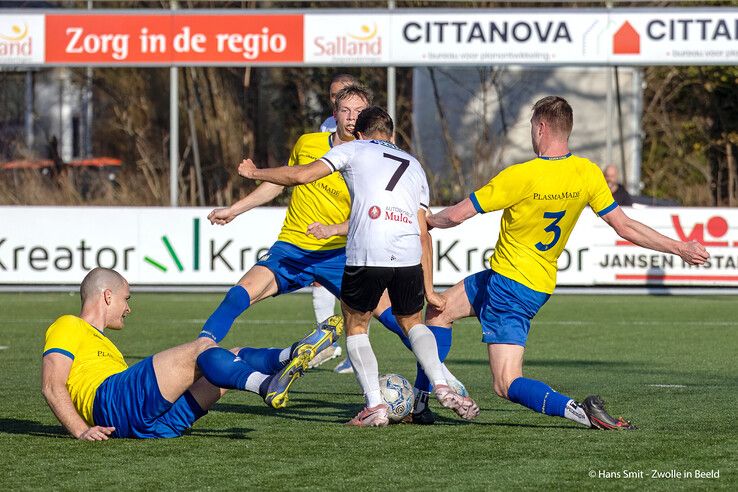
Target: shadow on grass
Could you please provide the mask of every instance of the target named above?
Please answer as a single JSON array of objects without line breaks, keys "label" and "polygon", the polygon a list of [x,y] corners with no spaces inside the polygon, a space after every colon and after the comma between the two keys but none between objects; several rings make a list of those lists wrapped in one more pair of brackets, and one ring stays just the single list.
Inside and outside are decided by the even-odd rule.
[{"label": "shadow on grass", "polygon": [[191,429],[185,434],[196,437],[213,437],[240,440],[248,440],[252,439],[246,435],[249,433],[254,432],[255,429],[247,428],[230,427],[232,428],[216,429],[211,428],[203,429]]},{"label": "shadow on grass", "polygon": [[[300,398],[302,399],[292,401],[287,408],[278,410],[269,408],[249,405],[227,404],[218,404],[211,411],[231,413],[259,415],[288,420],[325,423],[344,424],[354,417],[362,408],[362,403],[339,403],[334,401],[318,399]],[[436,413],[436,420],[435,425],[469,425],[474,423]]]},{"label": "shadow on grass", "polygon": [[34,421],[21,419],[3,418],[0,421],[0,433],[49,437],[62,438],[69,438],[69,434],[62,428],[58,425],[49,425]]},{"label": "shadow on grass", "polygon": [[[583,360],[567,360],[555,359],[525,358],[524,367],[562,367],[585,368],[621,368],[625,366],[642,366],[645,364],[619,361]],[[489,362],[486,358],[472,359],[464,359],[450,358],[447,361],[450,366],[460,365],[461,366],[478,366],[488,368]]]}]

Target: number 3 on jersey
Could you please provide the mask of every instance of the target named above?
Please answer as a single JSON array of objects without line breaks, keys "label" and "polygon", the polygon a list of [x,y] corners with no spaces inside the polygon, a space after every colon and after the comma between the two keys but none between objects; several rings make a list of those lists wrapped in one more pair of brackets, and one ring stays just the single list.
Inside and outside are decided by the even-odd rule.
[{"label": "number 3 on jersey", "polygon": [[547,251],[556,245],[561,235],[561,230],[557,223],[564,217],[566,211],[560,211],[558,212],[545,212],[543,216],[546,219],[555,219],[543,230],[548,233],[553,232],[554,236],[550,242],[545,244],[541,242],[539,242],[535,245],[538,250],[543,251]]}]

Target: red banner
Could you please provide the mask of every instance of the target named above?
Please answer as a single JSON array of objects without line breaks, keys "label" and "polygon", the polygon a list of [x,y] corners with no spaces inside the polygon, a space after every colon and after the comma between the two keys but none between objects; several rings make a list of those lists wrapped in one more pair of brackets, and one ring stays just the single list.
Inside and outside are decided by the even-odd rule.
[{"label": "red banner", "polygon": [[185,14],[133,15],[108,14],[102,15],[46,15],[46,62],[54,63],[154,64],[193,63],[249,64],[254,63],[294,63],[303,61],[303,15],[189,15]]}]

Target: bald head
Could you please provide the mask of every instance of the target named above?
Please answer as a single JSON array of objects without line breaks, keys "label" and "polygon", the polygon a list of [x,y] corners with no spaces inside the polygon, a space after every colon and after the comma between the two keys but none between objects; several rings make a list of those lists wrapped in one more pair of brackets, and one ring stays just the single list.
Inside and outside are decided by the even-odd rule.
[{"label": "bald head", "polygon": [[106,290],[117,292],[128,285],[126,279],[120,274],[114,270],[105,268],[98,267],[93,269],[86,275],[81,284],[80,289],[81,302],[83,306],[88,302],[92,302]]}]

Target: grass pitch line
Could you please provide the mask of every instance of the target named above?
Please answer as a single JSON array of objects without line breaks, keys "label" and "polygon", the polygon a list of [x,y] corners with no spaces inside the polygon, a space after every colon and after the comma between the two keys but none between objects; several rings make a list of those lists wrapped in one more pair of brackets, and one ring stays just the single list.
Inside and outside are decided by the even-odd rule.
[{"label": "grass pitch line", "polygon": [[10,348],[9,346],[0,345],[0,350],[6,350]]},{"label": "grass pitch line", "polygon": [[684,388],[688,387],[686,385],[676,384],[650,384],[647,386],[651,387],[662,388]]}]

